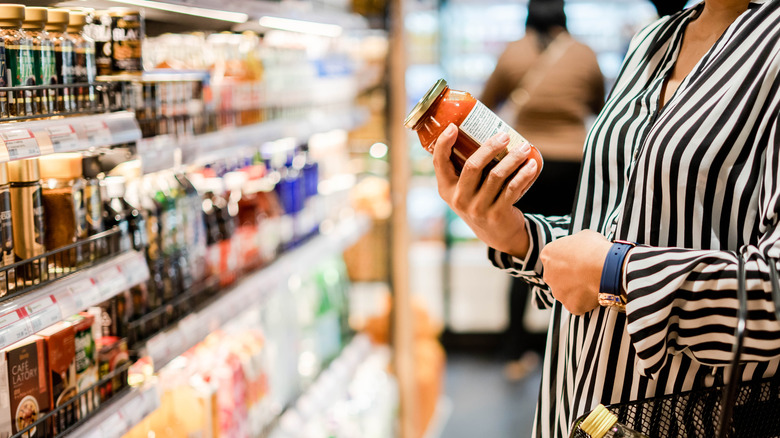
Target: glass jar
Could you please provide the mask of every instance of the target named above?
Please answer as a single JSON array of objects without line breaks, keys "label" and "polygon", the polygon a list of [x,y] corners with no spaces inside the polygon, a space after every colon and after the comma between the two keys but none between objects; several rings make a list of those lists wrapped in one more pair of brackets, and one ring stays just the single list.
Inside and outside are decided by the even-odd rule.
[{"label": "glass jar", "polygon": [[[48,9],[43,7],[25,7],[25,18],[22,28],[31,39],[35,80],[37,85],[56,85],[58,81],[55,59],[55,46],[53,38],[44,29],[48,20]],[[55,112],[56,96],[56,88],[34,90],[34,111],[40,115],[50,115]]]},{"label": "glass jar", "polygon": [[[15,262],[14,252],[13,227],[11,207],[10,187],[6,165],[0,165],[0,245],[2,245],[2,254],[0,254],[0,266],[7,266]],[[13,286],[15,277],[13,270],[0,272],[0,297],[9,292]]]},{"label": "glass jar", "polygon": [[[34,65],[32,50],[32,41],[21,28],[25,15],[25,8],[21,5],[2,4],[0,8],[0,37],[3,41],[5,65],[3,77],[9,77],[9,83],[4,86],[17,87],[35,85]],[[34,115],[32,90],[16,90],[8,93],[7,100],[8,109],[2,113],[11,117]]]},{"label": "glass jar", "polygon": [[[50,212],[45,218],[44,222],[47,232],[44,241],[47,252],[55,250],[74,243],[89,236],[84,192],[85,188],[85,181],[82,177],[82,158],[80,153],[63,153],[45,156],[40,159],[40,169],[42,184],[42,194],[44,210]],[[50,266],[57,270],[66,271],[82,264],[89,255],[87,246],[81,246],[54,256],[49,261]]]},{"label": "glass jar", "polygon": [[[85,84],[91,84],[95,82],[97,73],[95,54],[95,42],[84,34],[84,28],[87,22],[87,17],[85,13],[77,12],[71,12],[69,18],[69,23],[67,29],[67,35],[72,39],[74,47],[74,75],[76,83]],[[95,109],[96,101],[95,89],[91,86],[81,86],[76,89],[78,108],[82,110],[87,109]]]},{"label": "glass jar", "polygon": [[[451,122],[459,128],[458,136],[452,149],[451,160],[459,174],[468,158],[491,137],[500,132],[509,134],[510,140],[506,148],[494,157],[488,168],[493,168],[512,149],[527,141],[509,125],[468,92],[452,90],[444,79],[439,79],[415,106],[404,121],[405,126],[416,131],[423,146],[431,154],[436,140]],[[537,178],[543,164],[541,154],[532,145],[530,158],[537,161]]]},{"label": "glass jar", "polygon": [[[10,193],[13,228],[13,246],[16,262],[30,259],[42,255],[45,251],[44,241],[45,237],[44,212],[42,200],[42,188],[40,180],[40,172],[38,158],[27,159],[8,162],[7,167],[10,186]],[[23,280],[27,283],[35,283],[45,280],[47,272],[45,263],[40,260],[36,260],[16,268],[16,281]]]},{"label": "glass jar", "polygon": [[[75,80],[74,59],[74,41],[66,31],[70,18],[70,11],[65,9],[50,9],[48,12],[48,20],[45,29],[52,38],[54,45],[55,61],[58,83],[66,85],[73,84]],[[74,91],[72,87],[64,87],[59,90],[56,107],[58,112],[72,112],[76,111],[74,95]]]},{"label": "glass jar", "polygon": [[628,427],[618,422],[618,418],[604,407],[600,403],[588,416],[578,424],[579,428],[593,438],[648,438],[647,436]]}]

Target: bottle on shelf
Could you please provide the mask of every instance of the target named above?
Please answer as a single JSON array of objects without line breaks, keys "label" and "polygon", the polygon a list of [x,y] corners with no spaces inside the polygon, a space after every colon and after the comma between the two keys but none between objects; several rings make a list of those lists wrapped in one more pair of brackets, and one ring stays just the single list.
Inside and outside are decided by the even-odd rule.
[{"label": "bottle on shelf", "polygon": [[[58,78],[55,57],[55,39],[44,30],[48,20],[48,9],[44,7],[25,7],[25,18],[22,28],[31,40],[32,46],[34,73],[36,85],[58,85]],[[51,115],[55,113],[57,97],[55,88],[34,90],[34,112],[39,115]]]},{"label": "bottle on shelf", "polygon": [[[5,53],[5,70],[2,76],[10,78],[6,86],[14,88],[24,86],[35,85],[34,64],[32,49],[32,39],[21,29],[25,14],[25,9],[23,5],[3,4],[0,8],[0,38],[4,41]],[[12,117],[31,116],[35,115],[33,108],[33,98],[32,91],[26,90],[13,90],[7,94],[8,108],[3,112],[2,117]]]},{"label": "bottle on shelf", "polygon": [[[0,254],[0,262],[4,267],[14,263],[14,243],[10,188],[7,167],[4,165],[0,165],[0,245],[2,245],[2,254]],[[9,291],[10,286],[14,284],[14,274],[13,270],[8,270],[0,273],[0,297],[6,295]]]},{"label": "bottle on shelf", "polygon": [[101,168],[99,155],[94,153],[85,153],[82,157],[82,175],[85,181],[84,198],[84,202],[86,210],[87,230],[90,237],[105,230],[103,223],[103,204],[100,177],[103,173]]},{"label": "bottle on shelf", "polygon": [[581,430],[591,436],[591,438],[648,438],[647,436],[628,427],[618,422],[618,418],[604,407],[600,404],[579,424]]},{"label": "bottle on shelf", "polygon": [[84,28],[87,22],[87,15],[82,12],[72,11],[69,16],[67,33],[73,42],[74,59],[73,60],[73,74],[75,82],[82,84],[90,84],[79,86],[76,90],[76,105],[79,110],[94,110],[96,103],[96,95],[94,87],[91,85],[95,82],[97,73],[95,47],[95,43],[92,39],[85,35]]},{"label": "bottle on shelf", "polygon": [[[70,18],[70,12],[66,9],[48,9],[48,20],[45,29],[52,38],[54,45],[55,63],[58,83],[64,85],[74,84],[75,79],[75,72],[74,68],[75,62],[75,54],[74,41],[66,31]],[[60,89],[57,94],[56,111],[65,113],[76,111],[72,87],[65,87]]]},{"label": "bottle on shelf", "polygon": [[120,242],[120,250],[129,250],[132,246],[132,236],[130,232],[130,224],[128,218],[127,205],[123,198],[125,194],[125,186],[124,177],[118,176],[110,176],[103,179],[102,187],[105,193],[105,198],[102,217],[103,223],[106,229],[111,229],[115,227],[121,231]]},{"label": "bottle on shelf", "polygon": [[[45,241],[44,210],[42,200],[42,188],[40,178],[40,172],[38,158],[27,159],[8,162],[7,167],[10,186],[10,191],[15,261],[18,262],[42,255],[45,251]],[[14,285],[37,284],[47,279],[47,268],[39,258],[16,269]]]},{"label": "bottle on shelf", "polygon": [[95,62],[97,75],[112,75],[112,37],[111,33],[112,19],[108,12],[104,10],[92,10],[87,17],[87,24],[84,28],[84,36],[90,38],[95,44]]},{"label": "bottle on shelf", "polygon": [[[51,251],[87,238],[89,229],[87,218],[87,209],[85,203],[85,181],[82,175],[82,158],[80,153],[64,153],[44,156],[40,158],[40,172],[42,187],[42,201],[44,210],[49,212],[44,218],[44,227],[46,231],[44,242],[47,251]],[[54,269],[58,272],[64,272],[78,267],[89,259],[88,248],[80,246],[52,257],[49,261],[49,269]]]}]

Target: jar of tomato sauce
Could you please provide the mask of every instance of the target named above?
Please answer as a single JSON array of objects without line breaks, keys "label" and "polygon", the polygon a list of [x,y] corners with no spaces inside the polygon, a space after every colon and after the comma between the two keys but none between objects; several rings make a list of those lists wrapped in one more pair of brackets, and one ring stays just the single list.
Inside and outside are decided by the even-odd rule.
[{"label": "jar of tomato sauce", "polygon": [[[445,79],[439,79],[415,106],[404,121],[405,126],[417,132],[422,145],[428,152],[433,153],[434,143],[451,122],[460,128],[450,158],[459,174],[467,159],[490,138],[500,132],[508,133],[510,140],[506,148],[494,157],[488,168],[492,168],[513,148],[527,141],[509,125],[468,92],[450,89]],[[537,161],[537,178],[543,164],[541,153],[532,145],[529,158]]]}]

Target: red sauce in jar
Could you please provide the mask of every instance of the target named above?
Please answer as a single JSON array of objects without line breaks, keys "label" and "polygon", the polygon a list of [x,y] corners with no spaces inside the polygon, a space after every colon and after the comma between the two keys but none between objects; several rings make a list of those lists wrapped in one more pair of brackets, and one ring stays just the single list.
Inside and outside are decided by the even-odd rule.
[{"label": "red sauce in jar", "polygon": [[[459,174],[468,158],[488,139],[499,132],[506,132],[510,137],[510,142],[506,149],[497,155],[487,167],[492,168],[507,154],[510,149],[526,142],[524,138],[469,93],[467,92],[450,89],[445,80],[439,79],[410,112],[405,121],[405,125],[417,132],[423,147],[432,154],[436,140],[451,122],[460,128],[450,158]],[[543,164],[541,155],[537,149],[532,146],[529,158],[537,161],[537,178]]]}]

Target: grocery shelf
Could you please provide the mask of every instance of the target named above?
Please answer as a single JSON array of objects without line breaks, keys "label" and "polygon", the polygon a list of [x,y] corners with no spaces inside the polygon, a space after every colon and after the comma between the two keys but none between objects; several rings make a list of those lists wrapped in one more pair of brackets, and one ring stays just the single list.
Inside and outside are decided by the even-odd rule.
[{"label": "grocery shelf", "polygon": [[[174,167],[180,164],[205,164],[221,159],[234,156],[248,147],[286,137],[304,140],[314,134],[335,129],[354,129],[367,121],[369,116],[368,110],[360,107],[353,107],[347,110],[317,111],[305,117],[273,120],[250,125],[222,129],[216,132],[183,138],[166,135],[140,140],[137,145],[144,172],[151,173]],[[181,151],[178,155],[170,151],[177,148]]]},{"label": "grocery shelf", "polygon": [[0,163],[18,159],[37,157],[53,153],[83,151],[94,147],[109,146],[133,142],[141,138],[141,132],[133,113],[126,111],[46,120],[39,120],[5,123],[0,126]]},{"label": "grocery shelf", "polygon": [[91,418],[78,427],[65,435],[86,438],[119,438],[128,432],[137,424],[159,407],[160,399],[157,387],[153,383],[145,386],[131,389],[123,395],[119,395],[100,405],[99,411]]},{"label": "grocery shelf", "polygon": [[149,356],[152,360],[156,371],[200,342],[211,332],[234,318],[241,309],[248,309],[263,302],[292,276],[304,273],[318,262],[342,251],[368,231],[371,222],[364,216],[353,216],[342,220],[332,228],[321,227],[324,231],[300,247],[286,253],[267,267],[245,277],[227,293],[203,309],[187,316],[179,321],[177,325],[151,338],[142,350],[142,356]]},{"label": "grocery shelf", "polygon": [[130,251],[119,255],[107,261],[48,284],[16,298],[5,301],[0,304],[0,348],[4,348],[70,316],[113,297],[133,286],[140,284],[150,278],[144,255],[136,251]]}]

